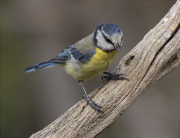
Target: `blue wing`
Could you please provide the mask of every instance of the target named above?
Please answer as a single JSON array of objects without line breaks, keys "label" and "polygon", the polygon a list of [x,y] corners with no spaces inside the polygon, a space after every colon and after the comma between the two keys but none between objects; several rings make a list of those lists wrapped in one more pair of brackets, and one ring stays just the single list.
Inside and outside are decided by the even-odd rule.
[{"label": "blue wing", "polygon": [[46,62],[38,63],[34,65],[30,66],[29,67],[25,69],[24,73],[26,73],[34,71],[45,68],[50,67],[57,65],[65,65],[65,64],[69,58],[73,57],[79,61],[84,64],[88,62],[92,56],[96,53],[95,50],[96,49],[89,50],[87,54],[84,54],[79,51],[75,48],[74,49],[74,45],[72,45],[68,47],[63,51],[56,57]]},{"label": "blue wing", "polygon": [[79,51],[75,48],[71,48],[70,52],[75,59],[84,64],[87,63],[96,52],[95,49],[93,49],[89,50],[87,54],[84,54]]}]

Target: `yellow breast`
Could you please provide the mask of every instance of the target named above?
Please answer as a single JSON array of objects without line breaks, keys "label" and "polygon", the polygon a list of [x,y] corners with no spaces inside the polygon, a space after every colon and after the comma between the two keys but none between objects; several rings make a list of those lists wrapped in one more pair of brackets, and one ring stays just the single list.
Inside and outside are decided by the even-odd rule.
[{"label": "yellow breast", "polygon": [[96,47],[96,54],[94,54],[90,61],[85,64],[77,63],[77,61],[70,62],[65,65],[65,69],[67,73],[74,77],[74,78],[83,82],[83,81],[87,81],[86,80],[96,76],[96,75],[100,74],[105,71],[108,67],[113,61],[118,52],[117,50],[115,51],[110,52],[106,52],[102,50],[101,49]]}]

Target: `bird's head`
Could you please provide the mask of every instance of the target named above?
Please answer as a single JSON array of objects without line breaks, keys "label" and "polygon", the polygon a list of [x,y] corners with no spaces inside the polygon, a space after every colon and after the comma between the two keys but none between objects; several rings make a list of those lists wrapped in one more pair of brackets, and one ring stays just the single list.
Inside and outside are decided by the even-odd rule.
[{"label": "bird's head", "polygon": [[94,32],[93,37],[94,42],[96,46],[103,50],[108,52],[111,51],[117,50],[120,51],[121,49],[121,47],[123,43],[123,34],[119,27],[116,25],[112,23],[103,23],[105,24],[100,24],[96,29]]}]

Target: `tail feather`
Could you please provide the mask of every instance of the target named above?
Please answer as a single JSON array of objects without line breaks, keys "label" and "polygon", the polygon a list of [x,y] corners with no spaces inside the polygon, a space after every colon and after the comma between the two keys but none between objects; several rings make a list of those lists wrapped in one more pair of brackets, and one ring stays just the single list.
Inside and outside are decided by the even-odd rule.
[{"label": "tail feather", "polygon": [[48,61],[46,62],[38,63],[34,65],[30,66],[27,68],[26,69],[23,73],[26,73],[38,70],[44,68],[46,68],[54,66],[59,64],[60,63],[56,63]]}]

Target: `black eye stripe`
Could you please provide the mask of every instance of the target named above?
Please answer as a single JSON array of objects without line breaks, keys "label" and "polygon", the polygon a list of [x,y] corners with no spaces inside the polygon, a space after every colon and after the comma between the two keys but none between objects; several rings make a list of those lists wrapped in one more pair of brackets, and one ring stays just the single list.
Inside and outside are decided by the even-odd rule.
[{"label": "black eye stripe", "polygon": [[114,46],[114,45],[111,40],[107,38],[108,37],[104,35],[102,31],[101,32],[103,36],[106,41]]},{"label": "black eye stripe", "polygon": [[105,38],[108,43],[112,43],[110,40],[105,37]]}]

